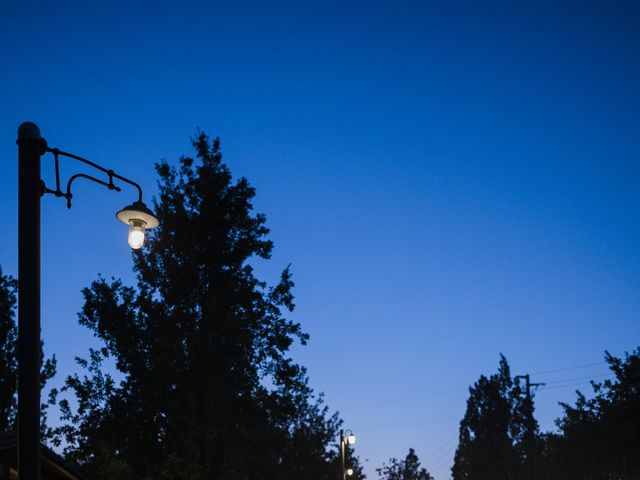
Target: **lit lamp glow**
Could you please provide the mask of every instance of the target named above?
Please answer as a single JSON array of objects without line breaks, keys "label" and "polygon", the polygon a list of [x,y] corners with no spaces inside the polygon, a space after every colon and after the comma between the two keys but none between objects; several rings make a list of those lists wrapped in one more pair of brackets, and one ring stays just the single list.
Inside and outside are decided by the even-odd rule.
[{"label": "lit lamp glow", "polygon": [[348,476],[352,476],[354,472],[352,468],[347,468],[346,473]]},{"label": "lit lamp glow", "polygon": [[356,442],[356,438],[355,434],[352,433],[347,436],[347,443],[350,445],[354,445]]},{"label": "lit lamp glow", "polygon": [[129,225],[128,240],[129,245],[134,249],[140,249],[144,242],[145,234],[145,230],[154,228],[158,226],[159,222],[151,210],[141,201],[137,201],[123,209],[116,214],[117,218],[124,223]]},{"label": "lit lamp glow", "polygon": [[132,249],[137,249],[141,248],[144,242],[145,232],[145,222],[138,220],[131,220],[129,228],[128,237],[128,242]]}]

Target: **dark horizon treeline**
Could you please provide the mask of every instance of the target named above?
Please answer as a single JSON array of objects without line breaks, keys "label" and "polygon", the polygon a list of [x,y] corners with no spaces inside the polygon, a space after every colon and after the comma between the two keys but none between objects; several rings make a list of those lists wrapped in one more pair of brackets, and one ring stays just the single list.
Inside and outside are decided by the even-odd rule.
[{"label": "dark horizon treeline", "polygon": [[422,467],[414,448],[409,448],[409,452],[403,461],[393,457],[389,459],[388,463],[383,463],[382,467],[377,469],[379,480],[435,480],[426,468]]},{"label": "dark horizon treeline", "polygon": [[564,413],[556,422],[557,432],[541,432],[534,414],[534,396],[512,378],[506,358],[501,355],[498,372],[488,377],[483,375],[470,389],[465,415],[460,423],[459,440],[452,469],[452,480],[640,480],[640,348],[620,359],[606,352],[605,358],[615,378],[598,383],[591,381],[592,391],[588,396],[578,391],[575,404],[561,403]]},{"label": "dark horizon treeline", "polygon": [[[244,177],[234,181],[221,156],[219,141],[199,132],[192,141],[196,157],[182,157],[176,168],[164,162],[157,164],[159,194],[153,205],[161,226],[149,233],[145,250],[132,253],[137,282],[135,287],[100,277],[83,290],[84,302],[78,321],[102,342],[102,348],[89,350],[87,358],[77,360],[82,373],[68,376],[62,391],[51,390],[47,405],[57,404],[62,414],[62,425],[50,429],[43,414],[43,438],[97,480],[160,480],[174,478],[236,480],[331,480],[342,475],[337,438],[342,421],[310,387],[305,367],[294,362],[287,352],[295,342],[305,344],[308,338],[299,324],[289,318],[294,309],[292,274],[287,266],[274,286],[256,277],[250,261],[270,259],[272,247],[264,215],[253,212],[254,190]],[[533,397],[528,397],[511,377],[507,360],[501,357],[498,373],[481,379],[471,388],[452,471],[454,480],[610,480],[640,480],[640,350],[621,360],[606,356],[616,380],[596,384],[593,399],[580,395],[574,407],[565,403],[558,433],[541,433],[535,419]],[[16,281],[0,272],[0,430],[16,429],[16,332],[15,319]],[[376,471],[382,480],[434,480],[412,448],[404,460],[392,458]],[[365,478],[358,457],[349,446],[347,465],[355,471],[352,480]],[[55,373],[55,357],[43,363],[42,387]],[[116,380],[101,366],[106,358],[114,363],[122,379]]]},{"label": "dark horizon treeline", "polygon": [[[535,416],[534,391],[526,389],[526,383],[518,381],[518,377],[512,377],[507,359],[501,354],[497,373],[489,376],[482,375],[470,388],[465,413],[459,425],[459,440],[451,470],[451,480],[640,480],[640,347],[619,359],[605,352],[605,359],[614,377],[602,382],[591,381],[591,391],[587,394],[577,391],[575,404],[561,402],[563,414],[556,422],[556,432],[541,432]],[[432,480],[430,473],[420,463],[414,449],[410,448],[405,461],[394,458],[376,470],[381,480]]]}]

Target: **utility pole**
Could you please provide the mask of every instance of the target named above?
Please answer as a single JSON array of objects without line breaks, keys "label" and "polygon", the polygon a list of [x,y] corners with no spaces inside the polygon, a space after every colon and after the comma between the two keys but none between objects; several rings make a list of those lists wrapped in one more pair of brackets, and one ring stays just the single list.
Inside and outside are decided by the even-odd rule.
[{"label": "utility pole", "polygon": [[519,375],[514,377],[514,380],[518,383],[519,379],[523,378],[525,379],[526,389],[526,397],[528,401],[531,401],[531,388],[534,387],[538,387],[543,386],[546,384],[544,383],[531,383],[530,381],[530,377],[529,373],[524,375]]},{"label": "utility pole", "polygon": [[[519,375],[514,377],[514,381],[518,383],[520,379],[525,379],[525,411],[523,443],[523,449],[525,465],[531,467],[535,431],[536,429],[536,423],[533,414],[533,404],[531,392],[532,388],[540,387],[546,385],[543,383],[532,383],[529,374]],[[526,468],[526,472],[530,469]]]}]

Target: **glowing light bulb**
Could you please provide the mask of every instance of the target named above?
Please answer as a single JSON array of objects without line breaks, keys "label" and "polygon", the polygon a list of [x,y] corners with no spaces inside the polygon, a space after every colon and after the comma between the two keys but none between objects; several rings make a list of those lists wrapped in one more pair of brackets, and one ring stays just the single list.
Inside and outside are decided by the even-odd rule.
[{"label": "glowing light bulb", "polygon": [[347,443],[350,445],[352,445],[356,443],[356,438],[355,434],[352,433],[348,435],[347,439]]},{"label": "glowing light bulb", "polygon": [[132,204],[125,207],[116,214],[117,219],[126,224],[129,225],[128,240],[129,245],[134,249],[140,249],[144,242],[145,230],[156,228],[159,224],[158,218],[146,206],[140,199]]},{"label": "glowing light bulb", "polygon": [[352,468],[348,468],[346,471],[346,472],[348,476],[352,476],[354,472]]},{"label": "glowing light bulb", "polygon": [[130,223],[128,235],[128,242],[131,248],[136,250],[141,248],[144,242],[145,232],[145,222],[141,220],[131,220]]}]

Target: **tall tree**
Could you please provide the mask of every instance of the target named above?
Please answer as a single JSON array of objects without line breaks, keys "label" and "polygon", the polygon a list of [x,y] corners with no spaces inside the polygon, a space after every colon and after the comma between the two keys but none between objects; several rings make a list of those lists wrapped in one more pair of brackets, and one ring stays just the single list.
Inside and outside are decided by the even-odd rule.
[{"label": "tall tree", "polygon": [[[18,372],[17,351],[17,328],[15,318],[18,282],[11,275],[4,275],[0,266],[0,432],[13,431],[17,428],[17,376]],[[54,355],[52,358],[46,359],[42,362],[41,373],[41,390],[46,384],[56,373],[56,360]],[[49,400],[41,405],[42,419],[41,430],[43,441],[48,440],[51,436],[51,430],[47,427],[46,420],[47,407],[55,401],[56,390],[52,389],[49,394]]]},{"label": "tall tree", "polygon": [[418,457],[413,448],[410,448],[408,453],[404,460],[392,458],[380,468],[376,469],[380,480],[433,480],[433,478],[426,469],[422,467]]},{"label": "tall tree", "polygon": [[606,480],[610,479],[633,480],[640,478],[640,347],[630,354],[626,354],[624,359],[615,358],[607,352],[605,357],[615,378],[600,383],[592,382],[593,393],[588,397],[580,391],[574,406],[563,402],[564,414],[557,422],[560,433],[551,437],[547,460],[547,479],[575,480],[582,479]]},{"label": "tall tree", "polygon": [[[149,233],[148,248],[134,254],[134,269],[137,274],[137,288],[126,286],[120,281],[100,278],[83,291],[85,303],[78,320],[104,342],[104,348],[91,351],[88,359],[79,361],[86,373],[68,378],[66,387],[76,395],[77,409],[68,400],[61,403],[66,424],[58,431],[67,443],[66,454],[89,469],[98,478],[159,479],[180,477],[194,479],[321,479],[335,477],[332,465],[337,453],[328,447],[335,438],[339,421],[309,387],[304,367],[293,362],[286,352],[295,341],[305,344],[308,337],[288,315],[294,309],[291,272],[286,267],[275,286],[257,278],[250,262],[269,259],[272,248],[264,215],[253,213],[254,190],[245,178],[235,181],[222,159],[219,142],[199,133],[193,140],[197,158],[182,157],[177,168],[163,162],[155,166],[159,175],[159,198],[153,203],[161,226]],[[117,381],[102,369],[102,361],[111,356],[123,378]]]},{"label": "tall tree", "polygon": [[514,384],[506,358],[501,354],[497,373],[488,377],[483,375],[469,390],[470,394],[467,403],[466,413],[460,424],[459,443],[455,456],[452,470],[453,480],[509,480],[527,477],[525,459],[532,436],[537,436],[537,424],[533,416],[533,401],[531,397],[524,396],[519,384]]},{"label": "tall tree", "polygon": [[528,383],[523,390],[521,383],[515,382],[509,395],[512,400],[512,417],[510,431],[510,435],[518,453],[519,472],[517,476],[518,480],[529,480],[539,478],[544,472],[542,466],[543,442],[538,423],[534,416],[534,395]]}]

